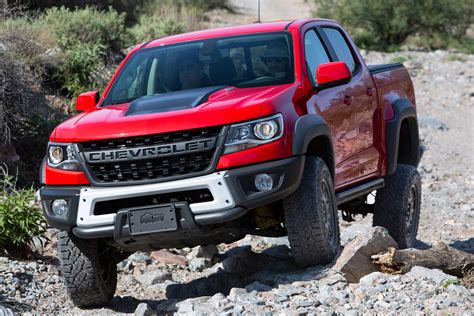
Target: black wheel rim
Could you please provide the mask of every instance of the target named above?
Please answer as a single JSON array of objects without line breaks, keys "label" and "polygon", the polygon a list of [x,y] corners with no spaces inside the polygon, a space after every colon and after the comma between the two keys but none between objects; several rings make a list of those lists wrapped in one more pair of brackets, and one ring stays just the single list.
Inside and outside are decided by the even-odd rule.
[{"label": "black wheel rim", "polygon": [[322,189],[321,208],[325,229],[327,234],[327,238],[331,241],[331,245],[334,246],[335,240],[334,241],[335,233],[334,220],[334,216],[331,193],[327,181],[323,179],[322,184]]},{"label": "black wheel rim", "polygon": [[416,216],[419,205],[418,204],[418,191],[414,183],[410,188],[409,196],[408,199],[407,204],[406,219],[405,217],[406,223],[406,242],[408,247],[413,246],[416,237],[417,225],[416,220],[417,222],[417,216]]}]

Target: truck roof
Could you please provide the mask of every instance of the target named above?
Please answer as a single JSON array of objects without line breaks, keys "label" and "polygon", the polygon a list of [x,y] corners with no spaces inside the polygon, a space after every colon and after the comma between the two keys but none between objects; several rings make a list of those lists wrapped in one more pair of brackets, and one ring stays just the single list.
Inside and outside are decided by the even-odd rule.
[{"label": "truck roof", "polygon": [[299,23],[309,21],[315,19],[304,19],[302,20],[291,20],[259,23],[259,22],[250,24],[218,28],[198,31],[158,38],[145,43],[142,47],[153,47],[162,45],[203,39],[216,37],[231,36],[245,34],[272,32],[283,31],[291,24],[295,22]]}]

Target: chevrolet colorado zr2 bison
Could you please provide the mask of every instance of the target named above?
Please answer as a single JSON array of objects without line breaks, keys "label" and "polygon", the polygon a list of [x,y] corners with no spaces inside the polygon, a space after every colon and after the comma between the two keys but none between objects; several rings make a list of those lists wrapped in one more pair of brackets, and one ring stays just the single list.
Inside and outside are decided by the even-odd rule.
[{"label": "chevrolet colorado zr2 bison", "polygon": [[417,168],[422,152],[419,140],[414,90],[408,71],[400,64],[367,66],[347,32],[334,21],[319,18],[293,21],[261,23],[194,32],[155,39],[136,46],[125,58],[101,96],[97,91],[83,93],[77,98],[76,109],[81,113],[60,124],[52,133],[41,171],[41,200],[49,225],[60,230],[59,253],[62,275],[72,301],[82,307],[104,304],[112,298],[116,290],[117,264],[133,252],[234,242],[247,234],[275,237],[288,236],[294,261],[303,267],[331,262],[340,248],[338,210],[344,219],[351,220],[355,214],[373,213],[373,224],[385,227],[402,248],[413,246],[419,222],[421,189]]}]

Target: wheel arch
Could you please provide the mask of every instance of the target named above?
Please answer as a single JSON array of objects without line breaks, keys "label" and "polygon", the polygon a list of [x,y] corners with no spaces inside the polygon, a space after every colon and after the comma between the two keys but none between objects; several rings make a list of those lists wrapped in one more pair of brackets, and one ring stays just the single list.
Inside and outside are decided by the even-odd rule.
[{"label": "wheel arch", "polygon": [[392,104],[394,111],[394,118],[387,122],[386,131],[387,159],[387,175],[390,175],[394,173],[399,163],[417,166],[421,158],[420,144],[417,117],[415,108],[408,99],[399,99]]},{"label": "wheel arch", "polygon": [[333,150],[331,134],[329,126],[321,116],[314,114],[309,114],[298,118],[295,124],[293,136],[293,155],[303,155],[318,156],[323,159],[330,171],[333,181],[335,176],[334,150]]}]

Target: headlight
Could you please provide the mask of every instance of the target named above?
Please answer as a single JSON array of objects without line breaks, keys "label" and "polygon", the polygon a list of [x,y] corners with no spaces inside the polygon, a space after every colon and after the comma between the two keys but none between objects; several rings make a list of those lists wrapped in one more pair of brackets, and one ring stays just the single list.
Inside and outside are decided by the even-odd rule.
[{"label": "headlight", "polygon": [[64,151],[62,147],[58,146],[51,146],[49,149],[49,156],[50,162],[54,164],[58,164],[63,161],[64,157]]},{"label": "headlight", "polygon": [[263,144],[273,141],[281,137],[283,133],[283,121],[281,113],[270,117],[252,121],[232,125],[229,130],[226,138],[224,154],[231,153]]},{"label": "headlight", "polygon": [[72,171],[80,171],[81,169],[79,162],[78,162],[75,150],[72,144],[50,144],[48,151],[48,165],[53,168],[55,168]]},{"label": "headlight", "polygon": [[255,136],[260,139],[265,140],[271,139],[275,136],[278,131],[278,126],[276,122],[274,121],[265,121],[267,122],[258,123],[255,125],[254,130]]}]

